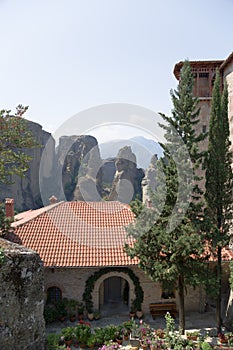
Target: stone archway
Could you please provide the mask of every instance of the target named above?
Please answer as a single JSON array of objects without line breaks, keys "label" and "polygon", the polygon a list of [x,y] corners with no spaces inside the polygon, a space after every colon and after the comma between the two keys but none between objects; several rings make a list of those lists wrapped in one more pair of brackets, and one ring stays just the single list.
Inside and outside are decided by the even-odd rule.
[{"label": "stone archway", "polygon": [[128,282],[129,290],[129,303],[130,305],[131,301],[135,299],[135,287],[134,283],[131,279],[127,273],[115,271],[110,271],[112,272],[108,272],[100,277],[96,282],[92,293],[92,297],[94,308],[95,309],[99,309],[100,305],[103,304],[103,291],[104,281],[112,277],[117,277],[122,279]]}]

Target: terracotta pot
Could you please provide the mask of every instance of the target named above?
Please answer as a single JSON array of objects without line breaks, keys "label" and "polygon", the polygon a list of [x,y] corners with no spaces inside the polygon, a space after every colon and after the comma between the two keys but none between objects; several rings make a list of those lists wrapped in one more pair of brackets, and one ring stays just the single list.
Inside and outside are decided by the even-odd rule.
[{"label": "terracotta pot", "polygon": [[94,313],[88,313],[88,315],[87,315],[89,320],[92,321],[94,318]]},{"label": "terracotta pot", "polygon": [[141,319],[143,316],[143,312],[138,310],[136,313],[137,318]]},{"label": "terracotta pot", "polygon": [[84,343],[80,343],[79,346],[81,348],[85,348],[86,346],[86,344]]},{"label": "terracotta pot", "polygon": [[70,340],[65,340],[65,342],[66,346],[70,346],[72,343],[72,339]]}]

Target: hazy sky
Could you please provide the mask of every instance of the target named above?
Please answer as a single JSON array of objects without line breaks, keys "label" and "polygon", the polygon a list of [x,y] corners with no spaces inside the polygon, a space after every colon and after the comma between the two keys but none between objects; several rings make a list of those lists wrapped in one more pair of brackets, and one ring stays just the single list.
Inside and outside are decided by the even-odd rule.
[{"label": "hazy sky", "polygon": [[126,103],[138,105],[156,111],[169,113],[171,108],[169,91],[177,85],[173,73],[174,63],[187,58],[191,60],[216,59],[225,59],[233,50],[233,0],[189,0],[161,0],[46,0],[0,0],[0,40],[1,44],[0,65],[0,108],[13,109],[19,103],[30,106],[27,118],[41,124],[45,130],[53,132],[64,122],[76,113],[94,106],[111,103]]}]

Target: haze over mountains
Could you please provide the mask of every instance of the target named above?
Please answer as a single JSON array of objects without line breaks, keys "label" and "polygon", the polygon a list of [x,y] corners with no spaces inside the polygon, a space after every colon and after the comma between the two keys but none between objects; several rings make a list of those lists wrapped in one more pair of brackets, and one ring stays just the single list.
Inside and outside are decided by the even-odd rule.
[{"label": "haze over mountains", "polygon": [[51,134],[43,130],[42,126],[35,122],[28,121],[28,125],[36,140],[42,147],[26,150],[26,151],[32,158],[28,170],[23,178],[15,176],[12,177],[13,184],[8,185],[0,184],[0,201],[8,197],[15,199],[15,208],[19,211],[38,208],[49,203],[49,198],[54,195],[60,200],[84,200],[89,201],[112,200],[119,200],[124,202],[128,202],[137,197],[142,199],[142,181],[149,166],[152,156],[156,153],[159,158],[162,154],[162,150],[158,143],[150,139],[140,136],[133,137],[129,139],[115,140],[100,144],[94,136],[88,135],[78,135],[64,136],[60,137],[58,146],[55,145],[55,140]]},{"label": "haze over mountains", "polygon": [[157,154],[159,159],[163,153],[162,149],[159,144],[155,141],[141,136],[137,136],[129,139],[128,140],[124,139],[115,140],[99,144],[99,147],[102,160],[103,159],[116,158],[117,154],[120,149],[126,146],[130,146],[137,159],[137,166],[140,168],[147,169],[150,163],[151,159],[154,154]]}]

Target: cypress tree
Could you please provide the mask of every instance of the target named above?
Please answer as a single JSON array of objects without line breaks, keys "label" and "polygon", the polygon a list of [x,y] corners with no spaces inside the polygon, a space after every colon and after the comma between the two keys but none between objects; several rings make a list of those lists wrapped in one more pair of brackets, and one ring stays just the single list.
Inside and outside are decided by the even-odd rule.
[{"label": "cypress tree", "polygon": [[203,204],[201,200],[201,191],[198,185],[199,178],[196,173],[202,162],[203,153],[199,152],[198,143],[206,137],[202,134],[197,135],[196,128],[199,112],[197,99],[193,97],[193,86],[194,82],[189,62],[185,60],[181,73],[180,81],[177,90],[170,92],[174,108],[170,117],[161,114],[166,124],[160,126],[165,130],[166,143],[161,145],[164,150],[164,158],[158,161],[156,178],[157,188],[151,197],[153,205],[152,209],[144,208],[134,224],[128,227],[127,231],[135,240],[134,247],[126,246],[126,250],[131,257],[138,257],[140,261],[139,265],[153,281],[159,281],[165,289],[177,289],[179,302],[179,325],[183,334],[185,329],[185,311],[184,307],[185,289],[188,285],[196,286],[202,281],[203,263],[201,257],[204,252],[204,235],[202,235]]},{"label": "cypress tree", "polygon": [[229,232],[232,218],[233,181],[231,165],[232,159],[232,154],[230,150],[229,130],[228,111],[228,95],[226,82],[222,94],[221,92],[220,74],[217,70],[213,89],[211,111],[211,115],[209,127],[209,136],[208,151],[206,159],[206,188],[205,197],[207,204],[206,213],[210,219],[211,223],[210,233],[211,232],[210,239],[212,243],[213,252],[217,254],[217,272],[216,270],[217,289],[216,312],[218,332],[221,332],[222,322],[221,312],[222,258],[222,248],[229,244],[230,236]]}]

